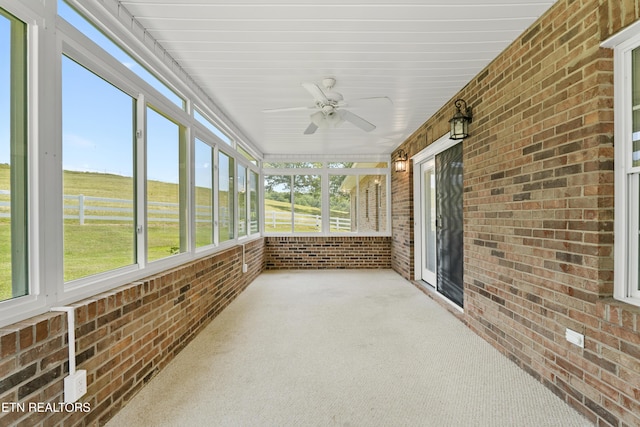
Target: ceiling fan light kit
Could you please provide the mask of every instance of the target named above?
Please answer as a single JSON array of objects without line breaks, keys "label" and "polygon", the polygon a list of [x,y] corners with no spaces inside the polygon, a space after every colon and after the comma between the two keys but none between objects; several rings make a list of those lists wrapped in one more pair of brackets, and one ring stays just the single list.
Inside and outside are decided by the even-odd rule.
[{"label": "ceiling fan light kit", "polygon": [[[357,127],[366,132],[371,132],[377,127],[358,115],[346,109],[348,104],[340,93],[331,91],[337,81],[332,77],[327,77],[322,80],[322,84],[325,89],[324,91],[315,83],[306,82],[301,84],[311,95],[314,99],[315,105],[310,107],[294,107],[275,109],[263,110],[263,112],[268,113],[282,112],[300,110],[318,110],[310,115],[310,123],[304,132],[305,136],[315,133],[317,129],[338,128],[345,120]],[[390,103],[392,101],[387,97],[371,97],[353,100],[365,102],[380,100]]]}]

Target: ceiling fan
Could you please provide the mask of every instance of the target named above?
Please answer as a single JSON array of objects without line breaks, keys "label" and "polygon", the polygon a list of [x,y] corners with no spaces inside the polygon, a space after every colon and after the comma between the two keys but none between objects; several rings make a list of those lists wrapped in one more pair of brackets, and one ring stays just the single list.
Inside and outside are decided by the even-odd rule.
[{"label": "ceiling fan", "polygon": [[317,84],[305,82],[301,84],[311,95],[316,103],[312,106],[304,107],[294,107],[262,110],[266,113],[272,113],[301,110],[318,110],[310,115],[311,122],[304,132],[305,135],[313,134],[319,128],[328,128],[337,127],[345,121],[347,121],[368,133],[377,127],[360,116],[346,109],[347,106],[357,106],[357,104],[372,101],[383,101],[387,103],[392,103],[389,97],[377,97],[361,98],[353,100],[348,104],[340,93],[331,91],[337,81],[333,78],[329,77],[322,80],[322,84],[325,90],[322,90]]}]

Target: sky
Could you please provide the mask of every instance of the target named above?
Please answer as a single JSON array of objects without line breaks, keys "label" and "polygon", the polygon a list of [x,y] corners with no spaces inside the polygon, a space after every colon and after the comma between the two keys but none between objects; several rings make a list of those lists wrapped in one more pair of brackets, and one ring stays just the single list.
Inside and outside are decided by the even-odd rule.
[{"label": "sky", "polygon": [[[135,110],[134,99],[70,59],[62,56],[63,169],[68,170],[109,173],[133,177],[135,123],[133,123]],[[177,183],[179,173],[178,126],[147,107],[147,175],[148,179]],[[62,1],[58,1],[59,14],[126,66],[148,82],[175,103],[182,106],[182,100],[117,46],[79,16]],[[9,126],[10,110],[8,89],[10,85],[9,74],[9,50],[5,48],[10,45],[9,33],[10,23],[6,18],[0,16],[0,163],[9,163]],[[202,151],[204,147],[196,148],[196,184],[211,187],[210,180],[205,177],[211,173],[211,160]],[[227,138],[220,133],[214,130],[219,136]],[[205,119],[198,114],[199,119]]]},{"label": "sky", "polygon": [[[63,57],[62,73],[63,79],[62,91],[63,107],[63,169],[72,170],[111,173],[127,176],[133,176],[133,141],[135,133],[134,117],[135,109],[134,99],[67,58]],[[172,123],[147,107],[148,147],[147,160],[147,179],[178,183],[178,126]],[[148,81],[157,82],[154,86],[162,91],[175,102],[181,103],[180,99],[164,87],[124,52],[78,15],[63,2],[58,1],[59,14],[121,62]]]}]

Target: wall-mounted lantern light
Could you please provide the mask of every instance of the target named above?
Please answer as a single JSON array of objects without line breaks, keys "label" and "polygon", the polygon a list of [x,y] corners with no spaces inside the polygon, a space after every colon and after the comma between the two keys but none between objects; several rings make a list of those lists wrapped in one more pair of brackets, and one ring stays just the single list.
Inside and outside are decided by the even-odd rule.
[{"label": "wall-mounted lantern light", "polygon": [[405,172],[406,170],[408,156],[406,152],[402,149],[397,152],[396,157],[394,161],[394,168],[395,172]]},{"label": "wall-mounted lantern light", "polygon": [[[460,140],[468,137],[468,126],[472,121],[472,112],[471,107],[468,107],[465,101],[461,99],[455,100],[456,112],[449,122],[450,124],[450,139],[455,140]],[[464,109],[461,108],[464,103]]]}]

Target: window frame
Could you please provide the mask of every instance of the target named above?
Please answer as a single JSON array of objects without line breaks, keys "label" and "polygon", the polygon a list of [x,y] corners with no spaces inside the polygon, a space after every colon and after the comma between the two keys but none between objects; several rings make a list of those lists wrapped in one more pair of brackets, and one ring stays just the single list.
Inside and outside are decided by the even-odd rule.
[{"label": "window frame", "polygon": [[[281,168],[263,167],[260,176],[261,183],[260,188],[262,193],[260,201],[260,225],[263,235],[277,237],[293,236],[308,237],[336,237],[356,236],[371,237],[378,236],[391,237],[391,156],[375,156],[368,158],[323,159],[312,156],[304,161],[299,159],[273,156],[269,156],[263,161],[269,163],[288,163],[292,164],[301,161],[307,163],[320,163],[321,167],[304,168],[300,167]],[[272,232],[266,231],[265,223],[266,219],[265,208],[264,179],[268,175],[290,176],[299,175],[319,175],[321,179],[321,203],[322,223],[320,232],[295,232],[292,225],[292,232]],[[385,186],[386,190],[384,231],[363,231],[339,232],[330,230],[330,196],[329,179],[331,175],[365,176],[380,175],[385,177]],[[338,163],[343,162],[358,163],[387,162],[387,168],[350,168],[330,167],[330,163]],[[292,204],[292,213],[294,208]]]},{"label": "window frame", "polygon": [[[237,189],[236,181],[237,173],[237,158],[232,155],[233,150],[229,148],[220,149],[218,146],[215,151],[216,173],[216,180],[217,212],[215,222],[215,226],[217,231],[216,238],[218,245],[227,245],[231,242],[239,240],[237,231],[238,225],[238,199],[236,195]],[[227,197],[232,196],[234,200],[231,205],[233,212],[229,213],[229,221],[234,222],[228,228],[228,232],[233,235],[222,241],[220,237],[221,222],[220,211],[223,206],[219,199],[221,178],[220,177],[220,154],[225,156],[229,159],[229,163],[227,173],[228,184]]]},{"label": "window frame", "polygon": [[[66,287],[73,287],[81,284],[85,282],[91,282],[97,276],[116,271],[130,271],[137,270],[140,263],[139,252],[135,249],[139,245],[138,238],[138,233],[135,233],[135,227],[142,224],[139,214],[141,210],[138,201],[139,197],[136,179],[137,163],[136,159],[140,141],[131,141],[132,157],[132,170],[133,174],[132,178],[133,182],[132,186],[133,198],[132,203],[134,228],[130,231],[134,232],[133,244],[134,255],[136,262],[109,270],[91,274],[67,281],[63,280]],[[64,57],[73,62],[78,66],[93,74],[98,78],[130,97],[134,104],[132,109],[132,121],[133,127],[139,127],[138,121],[138,114],[133,112],[134,109],[137,112],[141,97],[125,91],[111,81],[100,75],[95,72],[95,63],[83,57],[74,52],[74,56],[69,56],[64,50],[60,56],[60,58]],[[63,127],[60,131],[62,139],[61,144],[62,150],[62,154],[61,158],[63,163],[62,174],[62,191],[64,196],[64,148]],[[62,239],[63,249],[65,244],[64,231],[64,224],[62,225]],[[84,63],[76,61],[75,57],[80,57]],[[64,94],[61,93],[60,104],[62,105]],[[65,112],[61,105],[60,113],[61,115]],[[85,66],[89,63],[94,69]],[[61,78],[65,78],[62,74],[63,70],[61,68]],[[64,256],[63,259],[62,257],[64,275]],[[135,135],[131,134],[132,140]]]},{"label": "window frame", "polygon": [[638,264],[640,236],[638,235],[640,224],[640,167],[632,165],[631,156],[632,143],[631,139],[632,131],[632,64],[631,59],[632,51],[640,47],[640,22],[637,22],[602,43],[602,47],[613,49],[614,55],[614,132],[616,139],[614,146],[614,213],[614,282],[614,298],[633,305],[640,306],[640,296],[638,272]]},{"label": "window frame", "polygon": [[[147,101],[144,105],[145,111],[144,115],[143,126],[137,126],[143,129],[145,153],[148,152],[148,128],[147,111],[151,110],[171,123],[177,126],[178,138],[177,144],[178,154],[177,164],[179,177],[178,182],[178,219],[179,223],[178,232],[179,249],[177,254],[151,260],[149,258],[149,249],[148,245],[149,229],[148,225],[149,221],[148,210],[150,204],[147,191],[137,195],[138,199],[143,199],[145,217],[143,221],[137,224],[143,226],[146,243],[143,256],[145,266],[152,263],[161,263],[170,258],[178,257],[183,254],[188,253],[192,250],[190,229],[192,214],[192,182],[189,170],[192,164],[189,160],[192,145],[189,135],[188,126],[163,111]],[[149,180],[148,173],[148,156],[144,155],[145,173],[143,177],[145,188]],[[133,172],[140,181],[140,172]]]},{"label": "window frame", "polygon": [[[195,136],[212,147],[214,159],[213,192],[213,215],[216,222],[218,199],[217,163],[219,147],[234,162],[233,175],[237,174],[237,165],[242,164],[247,169],[247,187],[251,171],[261,177],[260,164],[263,154],[252,145],[235,126],[190,79],[167,66],[166,60],[140,41],[137,34],[127,30],[126,17],[116,16],[99,4],[71,2],[80,6],[95,21],[126,48],[128,53],[186,100],[183,110],[57,14],[57,2],[17,2],[10,0],[0,0],[0,8],[26,24],[27,46],[26,76],[27,86],[26,106],[27,194],[27,235],[29,295],[0,302],[0,327],[46,312],[50,307],[69,304],[158,273],[248,242],[262,236],[260,228],[239,239],[237,231],[238,220],[234,218],[234,239],[219,243],[218,227],[214,225],[214,244],[195,248],[195,181],[192,170]],[[184,142],[180,161],[186,162],[185,185],[185,204],[180,213],[186,220],[182,253],[146,263],[146,232],[137,231],[137,263],[65,282],[63,274],[63,170],[60,159],[62,155],[62,54],[133,98],[136,102],[135,115],[136,145],[135,164],[136,196],[136,220],[138,226],[146,227],[146,143],[145,111],[148,105],[181,127],[181,138]],[[198,104],[200,113],[216,119],[216,126],[232,139],[233,147],[223,141],[193,117],[193,107]],[[247,190],[247,220],[251,219],[251,197]],[[262,200],[261,186],[257,185],[258,215]],[[237,217],[237,198],[234,193],[234,213]],[[256,160],[246,159],[246,152]]]},{"label": "window frame", "polygon": [[[206,251],[217,246],[216,233],[216,225],[215,227],[217,204],[216,206],[217,197],[217,193],[216,189],[217,185],[216,162],[215,155],[216,145],[207,140],[207,135],[201,134],[196,130],[192,131],[191,150],[192,155],[190,162],[193,167],[189,169],[190,176],[190,181],[194,184],[188,189],[192,192],[191,199],[193,202],[192,210],[193,216],[191,222],[194,228],[192,237],[193,245],[190,249],[196,252]],[[195,149],[198,142],[204,144],[208,149],[210,162],[211,196],[211,224],[212,229],[211,236],[211,243],[200,246],[197,245],[197,208],[198,200],[196,196],[196,191],[197,183],[195,171],[197,150]]]},{"label": "window frame", "polygon": [[[186,109],[182,109],[144,80],[62,18],[57,15],[58,33],[58,56],[65,55],[117,88],[137,99],[136,125],[138,136],[136,151],[136,222],[143,232],[137,232],[137,264],[99,273],[69,282],[59,281],[56,285],[59,303],[69,303],[147,276],[184,264],[190,260],[197,259],[238,244],[238,236],[223,242],[219,242],[219,229],[217,225],[218,187],[217,165],[219,147],[224,146],[224,152],[235,164],[242,157],[234,147],[230,146],[204,125],[193,117],[194,102],[201,106],[199,98],[188,91],[175,93],[186,98]],[[181,252],[175,255],[149,261],[147,247],[147,206],[146,177],[147,173],[146,108],[151,108],[180,127],[180,151],[188,165],[184,178],[186,189],[181,187],[181,196],[186,201],[179,214],[186,219],[186,223],[181,225],[185,230],[181,235]],[[214,244],[195,248],[195,181],[191,170],[196,137],[212,147],[215,159],[213,180],[214,190]],[[199,109],[200,115],[205,111],[204,107]],[[233,223],[237,228],[237,219]],[[138,59],[138,55],[131,55]]]},{"label": "window frame", "polygon": [[[37,125],[38,117],[46,117],[46,97],[44,88],[34,83],[42,72],[43,68],[40,58],[45,54],[46,48],[53,43],[45,35],[44,13],[42,9],[33,10],[21,3],[0,1],[0,7],[15,18],[25,24],[25,53],[26,61],[24,70],[26,87],[25,129],[26,133],[24,145],[27,153],[26,166],[27,213],[26,217],[27,285],[27,295],[0,301],[0,327],[39,313],[46,309],[48,304],[46,292],[43,292],[43,280],[46,276],[39,267],[45,251],[42,244],[43,240],[41,236],[44,227],[40,222],[43,191],[39,191],[46,180],[41,170],[43,164],[39,158],[38,141],[48,136],[46,130]],[[40,98],[43,102],[33,102],[34,97]]]}]

